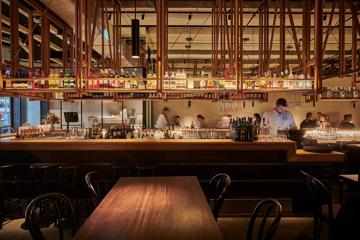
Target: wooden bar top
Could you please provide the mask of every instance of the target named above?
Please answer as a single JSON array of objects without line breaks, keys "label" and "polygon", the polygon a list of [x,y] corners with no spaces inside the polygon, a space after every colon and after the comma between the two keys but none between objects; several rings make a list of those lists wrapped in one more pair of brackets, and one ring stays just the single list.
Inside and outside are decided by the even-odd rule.
[{"label": "wooden bar top", "polygon": [[333,151],[329,153],[324,153],[308,152],[301,149],[297,149],[299,150],[296,150],[296,154],[288,160],[288,162],[295,163],[315,163],[313,162],[322,163],[341,163],[343,162],[345,158],[345,154],[341,152]]},{"label": "wooden bar top", "polygon": [[171,239],[202,240],[223,239],[218,226],[214,218],[196,177],[134,177],[132,178],[121,178],[106,196],[80,229],[75,236],[73,240],[96,240],[100,239],[113,240],[141,239],[153,240]]},{"label": "wooden bar top", "polygon": [[287,150],[292,156],[295,152],[296,146],[294,142],[290,141],[278,142],[235,142],[229,139],[146,139],[27,139],[23,140],[7,139],[0,139],[0,150],[182,150],[186,151],[193,150],[205,150],[209,151],[224,150]]}]

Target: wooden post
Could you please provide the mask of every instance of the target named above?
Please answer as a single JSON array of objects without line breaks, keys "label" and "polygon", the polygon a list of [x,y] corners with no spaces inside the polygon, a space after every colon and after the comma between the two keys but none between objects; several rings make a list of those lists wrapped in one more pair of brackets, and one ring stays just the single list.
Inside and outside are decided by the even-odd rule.
[{"label": "wooden post", "polygon": [[30,10],[28,12],[28,32],[27,36],[28,38],[27,40],[28,44],[28,48],[29,52],[28,53],[28,57],[29,65],[28,65],[31,71],[33,70],[34,53],[33,40],[33,30],[34,26],[33,17],[33,12],[34,11]]},{"label": "wooden post", "polygon": [[16,73],[17,72],[20,60],[19,55],[20,48],[19,43],[19,30],[18,32],[19,24],[19,17],[18,19],[19,14],[18,9],[19,11],[19,1],[17,0],[13,0],[11,1],[10,2],[10,40],[11,44],[10,45],[11,66],[12,70],[11,73],[14,77]]},{"label": "wooden post", "polygon": [[280,0],[280,72],[284,73],[285,72],[286,56],[285,58],[286,53],[285,48],[285,27],[286,27],[285,22],[285,0]]},{"label": "wooden post", "polygon": [[46,13],[42,15],[41,22],[41,63],[42,69],[44,72],[47,77],[50,73],[50,25],[49,20],[47,16],[47,13]]},{"label": "wooden post", "polygon": [[323,29],[322,25],[323,17],[323,1],[321,0],[315,0],[315,36],[314,57],[315,62],[314,71],[314,89],[315,99],[317,100],[318,95],[322,90],[322,78],[321,80],[322,72],[322,49]]},{"label": "wooden post", "polygon": [[339,0],[339,74],[341,78],[344,77],[345,67],[345,4],[344,0]]},{"label": "wooden post", "polygon": [[308,75],[308,71],[307,64],[309,60],[310,56],[310,41],[311,27],[310,25],[311,21],[310,4],[310,0],[303,0],[302,22],[302,70],[304,75],[306,76]]}]

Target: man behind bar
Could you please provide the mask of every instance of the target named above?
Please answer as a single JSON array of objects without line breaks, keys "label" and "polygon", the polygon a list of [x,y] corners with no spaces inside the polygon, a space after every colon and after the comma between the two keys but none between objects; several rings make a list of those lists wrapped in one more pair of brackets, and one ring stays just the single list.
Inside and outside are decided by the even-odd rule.
[{"label": "man behind bar", "polygon": [[263,127],[268,127],[270,136],[271,135],[276,135],[278,130],[280,129],[284,130],[285,129],[292,129],[297,128],[293,116],[290,112],[285,109],[287,106],[287,102],[284,98],[280,98],[276,100],[276,105],[273,109],[268,111],[263,114],[262,119],[263,119],[262,124]]}]

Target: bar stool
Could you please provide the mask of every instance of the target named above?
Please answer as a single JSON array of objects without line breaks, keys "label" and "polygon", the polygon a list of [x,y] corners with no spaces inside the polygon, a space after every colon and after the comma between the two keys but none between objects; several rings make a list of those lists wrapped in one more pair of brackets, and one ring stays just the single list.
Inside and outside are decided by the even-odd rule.
[{"label": "bar stool", "polygon": [[[22,207],[21,200],[19,196],[18,182],[18,178],[16,169],[17,165],[9,164],[5,165],[1,165],[0,168],[0,229],[2,229],[2,224],[5,218],[5,215],[6,207],[13,204],[16,204],[19,212],[19,216],[22,216]],[[9,190],[13,190],[15,191],[7,196],[4,194],[11,191]]]},{"label": "bar stool", "polygon": [[118,180],[121,177],[126,176],[130,176],[130,170],[128,166],[126,165],[112,165],[111,168],[112,166],[113,174],[113,184],[115,184]]},{"label": "bar stool", "polygon": [[137,172],[137,176],[155,176],[158,169],[158,166],[154,164],[139,164],[136,166]]},{"label": "bar stool", "polygon": [[[30,165],[30,185],[28,189],[28,203],[30,203],[31,199],[32,199],[38,195],[43,194],[50,191],[56,187],[56,181],[57,165],[52,163],[35,163]],[[50,186],[53,184],[55,186]],[[50,174],[53,173],[53,175]],[[55,187],[53,188],[50,187]]]},{"label": "bar stool", "polygon": [[79,201],[80,195],[78,191],[79,187],[79,165],[60,164],[58,167],[57,189],[57,191],[67,196],[72,200],[75,202],[75,206],[76,216],[79,218],[80,213],[79,208],[80,210],[80,206]]}]

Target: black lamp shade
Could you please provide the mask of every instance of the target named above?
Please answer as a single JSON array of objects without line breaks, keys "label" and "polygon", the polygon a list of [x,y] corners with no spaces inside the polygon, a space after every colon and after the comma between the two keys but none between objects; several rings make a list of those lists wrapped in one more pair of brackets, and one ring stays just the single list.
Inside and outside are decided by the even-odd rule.
[{"label": "black lamp shade", "polygon": [[132,58],[140,58],[140,41],[139,24],[139,20],[137,19],[133,19],[131,20],[131,24],[132,42]]}]

